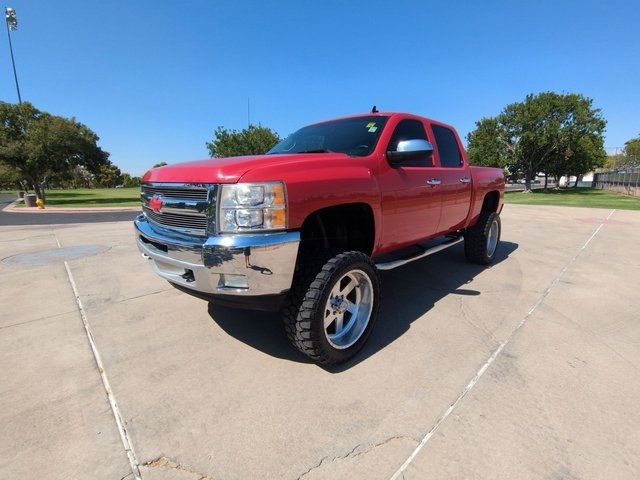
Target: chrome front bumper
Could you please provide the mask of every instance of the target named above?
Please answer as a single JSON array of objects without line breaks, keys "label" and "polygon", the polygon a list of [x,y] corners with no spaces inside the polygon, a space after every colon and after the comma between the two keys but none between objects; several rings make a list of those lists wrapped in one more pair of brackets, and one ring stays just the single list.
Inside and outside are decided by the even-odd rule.
[{"label": "chrome front bumper", "polygon": [[294,272],[300,239],[299,232],[264,233],[258,234],[216,235],[201,239],[164,228],[152,223],[142,214],[134,221],[137,245],[144,258],[148,259],[157,274],[175,284],[195,291],[207,294],[237,296],[253,296],[281,294],[290,289]]}]

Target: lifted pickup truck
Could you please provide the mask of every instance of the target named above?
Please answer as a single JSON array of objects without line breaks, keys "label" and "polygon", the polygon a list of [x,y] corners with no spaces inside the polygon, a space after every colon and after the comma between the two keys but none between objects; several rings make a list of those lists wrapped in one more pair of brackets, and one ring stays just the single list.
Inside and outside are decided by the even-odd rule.
[{"label": "lifted pickup truck", "polygon": [[395,268],[464,241],[465,256],[474,263],[490,264],[499,245],[501,225],[499,216],[503,203],[505,177],[500,169],[469,166],[465,152],[455,129],[445,124],[412,114],[376,112],[317,123],[297,130],[264,155],[210,159],[154,168],[144,175],[141,190],[143,212],[135,221],[137,246],[158,274],[182,290],[228,305],[265,310],[282,310],[286,333],[294,346],[320,364],[329,365],[346,361],[363,346],[375,325],[380,305],[380,271]]}]

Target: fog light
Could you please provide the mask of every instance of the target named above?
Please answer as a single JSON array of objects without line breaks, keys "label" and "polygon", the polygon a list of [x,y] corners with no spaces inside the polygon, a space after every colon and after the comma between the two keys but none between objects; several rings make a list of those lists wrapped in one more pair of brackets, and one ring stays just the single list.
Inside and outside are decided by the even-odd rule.
[{"label": "fog light", "polygon": [[224,288],[247,289],[249,288],[248,282],[248,278],[246,276],[242,275],[220,274],[219,287]]}]

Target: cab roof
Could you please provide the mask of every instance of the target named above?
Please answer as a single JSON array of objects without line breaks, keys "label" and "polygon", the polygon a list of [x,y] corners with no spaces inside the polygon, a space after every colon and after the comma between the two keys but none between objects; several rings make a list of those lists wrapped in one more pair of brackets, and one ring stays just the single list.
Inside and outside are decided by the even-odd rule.
[{"label": "cab roof", "polygon": [[373,113],[369,112],[370,113],[362,113],[354,114],[331,118],[316,122],[313,122],[312,125],[329,122],[331,121],[342,120],[351,118],[366,117],[388,117],[390,118],[399,116],[403,117],[412,118],[418,118],[424,120],[426,120],[430,123],[441,125],[453,129],[455,132],[455,128],[451,125],[425,116],[406,112],[377,112]]}]

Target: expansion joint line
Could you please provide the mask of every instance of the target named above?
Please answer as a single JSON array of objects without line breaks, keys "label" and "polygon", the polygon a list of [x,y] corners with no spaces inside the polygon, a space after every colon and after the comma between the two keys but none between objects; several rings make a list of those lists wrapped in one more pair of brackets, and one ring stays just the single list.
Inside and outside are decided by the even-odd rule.
[{"label": "expansion joint line", "polygon": [[458,396],[441,415],[404,462],[393,474],[389,480],[396,480],[404,478],[404,472],[410,465],[418,454],[431,439],[439,428],[474,387],[490,366],[500,354],[515,335],[522,327],[542,303],[559,282],[561,278],[576,260],[615,212],[614,208],[606,218],[595,230],[564,267],[560,271],[545,290],[540,297],[507,337],[492,353],[486,361],[480,368]]},{"label": "expansion joint line", "polygon": [[[94,359],[104,387],[116,424],[124,448],[127,455],[133,476],[137,480],[141,480],[139,465],[131,440],[125,427],[124,421],[108,379],[101,356],[97,347],[83,306],[80,298],[76,284],[67,261],[64,261],[67,276],[73,292],[77,306]],[[62,248],[60,242],[54,229],[52,229],[58,248]]]}]

